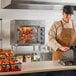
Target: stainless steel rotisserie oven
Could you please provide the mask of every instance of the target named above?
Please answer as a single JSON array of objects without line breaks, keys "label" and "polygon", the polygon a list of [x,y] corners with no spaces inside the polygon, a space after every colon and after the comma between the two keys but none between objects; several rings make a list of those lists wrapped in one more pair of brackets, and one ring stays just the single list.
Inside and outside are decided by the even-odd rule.
[{"label": "stainless steel rotisserie oven", "polygon": [[11,21],[10,32],[10,41],[11,45],[15,46],[16,44],[20,46],[30,45],[35,44],[44,44],[45,42],[45,28],[44,21],[38,20],[13,20]]}]

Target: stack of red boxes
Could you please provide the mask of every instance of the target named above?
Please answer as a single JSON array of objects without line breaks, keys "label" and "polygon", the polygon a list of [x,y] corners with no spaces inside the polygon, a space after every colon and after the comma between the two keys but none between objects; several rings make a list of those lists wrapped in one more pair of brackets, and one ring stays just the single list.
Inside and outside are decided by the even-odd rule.
[{"label": "stack of red boxes", "polygon": [[16,57],[14,57],[14,54],[12,50],[5,50],[5,51],[1,49],[0,50],[0,70],[1,72],[10,71],[21,71],[21,63],[18,62]]}]

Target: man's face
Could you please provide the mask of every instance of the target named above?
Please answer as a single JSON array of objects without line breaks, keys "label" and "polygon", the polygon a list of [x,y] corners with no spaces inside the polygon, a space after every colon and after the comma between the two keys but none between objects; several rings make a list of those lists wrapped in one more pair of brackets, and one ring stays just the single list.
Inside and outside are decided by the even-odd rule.
[{"label": "man's face", "polygon": [[66,19],[66,22],[70,22],[68,21],[71,20],[72,16],[72,14],[67,14],[63,12],[63,17],[65,21]]}]

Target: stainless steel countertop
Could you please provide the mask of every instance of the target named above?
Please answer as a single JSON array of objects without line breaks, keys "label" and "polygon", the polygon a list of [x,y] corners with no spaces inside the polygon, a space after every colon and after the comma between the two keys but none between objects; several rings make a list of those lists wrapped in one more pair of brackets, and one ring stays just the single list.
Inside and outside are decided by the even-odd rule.
[{"label": "stainless steel countertop", "polygon": [[22,63],[22,70],[21,71],[9,72],[0,72],[0,75],[8,75],[21,74],[34,73],[41,72],[45,72],[54,71],[67,70],[71,70],[76,69],[76,66],[65,66],[61,65],[56,61],[41,61],[39,62],[32,62]]}]

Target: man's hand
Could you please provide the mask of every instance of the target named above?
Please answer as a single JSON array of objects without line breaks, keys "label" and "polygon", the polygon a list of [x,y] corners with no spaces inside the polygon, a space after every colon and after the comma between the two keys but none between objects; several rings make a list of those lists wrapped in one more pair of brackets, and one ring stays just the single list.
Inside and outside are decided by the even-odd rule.
[{"label": "man's hand", "polygon": [[63,46],[58,48],[62,51],[66,51],[70,49],[69,47],[63,47]]}]

